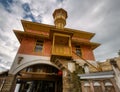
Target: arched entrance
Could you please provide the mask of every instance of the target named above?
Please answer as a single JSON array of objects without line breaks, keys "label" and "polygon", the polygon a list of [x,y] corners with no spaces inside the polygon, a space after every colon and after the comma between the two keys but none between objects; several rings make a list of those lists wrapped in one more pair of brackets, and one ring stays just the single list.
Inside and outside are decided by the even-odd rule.
[{"label": "arched entrance", "polygon": [[16,79],[17,78],[16,86],[15,91],[16,92],[62,92],[62,72],[58,69],[55,67],[45,64],[37,64],[35,65],[34,65],[27,67],[19,72],[17,75]]}]

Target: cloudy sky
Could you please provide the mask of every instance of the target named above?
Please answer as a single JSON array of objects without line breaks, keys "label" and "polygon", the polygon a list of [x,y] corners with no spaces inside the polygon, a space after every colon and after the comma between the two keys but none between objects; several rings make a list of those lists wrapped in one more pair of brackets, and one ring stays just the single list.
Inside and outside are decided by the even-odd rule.
[{"label": "cloudy sky", "polygon": [[63,8],[68,12],[68,16],[67,23],[66,27],[76,29],[82,30],[90,32],[96,33],[95,37],[91,40],[95,42],[101,43],[101,46],[94,50],[96,61],[102,61],[109,58],[114,58],[112,57],[118,56],[117,53],[120,48],[120,0],[0,0],[0,71],[4,70],[9,69],[13,61],[19,47],[19,43],[12,30],[14,29],[23,30],[21,23],[21,19],[42,23],[53,25],[53,20],[52,15],[53,11],[57,8]]}]

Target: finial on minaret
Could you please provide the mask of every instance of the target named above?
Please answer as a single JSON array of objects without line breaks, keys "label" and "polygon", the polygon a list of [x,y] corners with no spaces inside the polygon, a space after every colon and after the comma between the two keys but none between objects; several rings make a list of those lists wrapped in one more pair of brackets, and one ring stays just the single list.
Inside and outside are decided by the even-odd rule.
[{"label": "finial on minaret", "polygon": [[64,9],[60,8],[61,9],[56,9],[53,14],[54,22],[54,23],[57,29],[58,28],[63,29],[66,24],[67,13]]}]

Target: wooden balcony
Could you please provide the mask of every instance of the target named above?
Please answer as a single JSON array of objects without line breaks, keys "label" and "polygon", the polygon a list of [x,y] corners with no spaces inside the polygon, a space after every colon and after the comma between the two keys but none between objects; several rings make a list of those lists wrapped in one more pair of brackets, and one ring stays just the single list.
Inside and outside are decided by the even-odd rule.
[{"label": "wooden balcony", "polygon": [[63,56],[71,56],[71,47],[65,46],[61,46],[57,45],[53,47],[55,48],[52,49],[52,55]]},{"label": "wooden balcony", "polygon": [[51,58],[58,57],[71,58],[72,56],[71,42],[71,36],[66,34],[56,33],[53,34],[53,39],[52,50],[52,54]]}]

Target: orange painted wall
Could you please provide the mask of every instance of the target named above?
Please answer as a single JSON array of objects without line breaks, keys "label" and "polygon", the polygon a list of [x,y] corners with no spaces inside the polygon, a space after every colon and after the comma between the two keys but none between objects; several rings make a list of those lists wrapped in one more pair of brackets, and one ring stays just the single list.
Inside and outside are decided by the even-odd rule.
[{"label": "orange painted wall", "polygon": [[[95,60],[93,52],[91,48],[87,46],[81,46],[82,57],[87,60]],[[75,59],[79,59],[81,58],[74,53],[72,53],[73,58]],[[72,47],[72,51],[75,52],[76,52],[76,49],[74,45]]]},{"label": "orange painted wall", "polygon": [[44,55],[47,56],[51,56],[52,44],[50,40],[45,40],[44,43]]},{"label": "orange painted wall", "polygon": [[20,54],[24,54],[33,55],[46,56],[50,56],[51,54],[50,55],[51,51],[51,41],[47,40],[44,41],[43,50],[42,52],[35,52],[34,50],[36,43],[36,39],[32,38],[23,38],[18,52]]},{"label": "orange painted wall", "polygon": [[35,39],[27,38],[23,38],[21,42],[21,43],[18,53],[27,54],[29,54],[33,52],[34,47],[35,43]]},{"label": "orange painted wall", "polygon": [[82,46],[82,54],[83,58],[85,58],[87,60],[95,60],[93,52],[91,48],[91,47],[86,46]]},{"label": "orange painted wall", "polygon": [[[50,57],[51,56],[51,52],[52,44],[50,40],[44,40],[43,51],[41,52],[35,52],[34,50],[36,43],[36,39],[32,38],[30,38],[26,37],[28,38],[23,38],[23,39],[20,46],[18,53],[22,54],[35,55],[42,56],[46,56]],[[91,47],[85,46],[81,46],[82,56],[84,59],[89,60],[95,60],[94,57],[93,51],[92,51]],[[78,56],[73,53],[72,52],[72,57],[75,59],[80,59]],[[74,44],[72,47],[72,51],[76,52],[74,51],[76,50]]]}]

